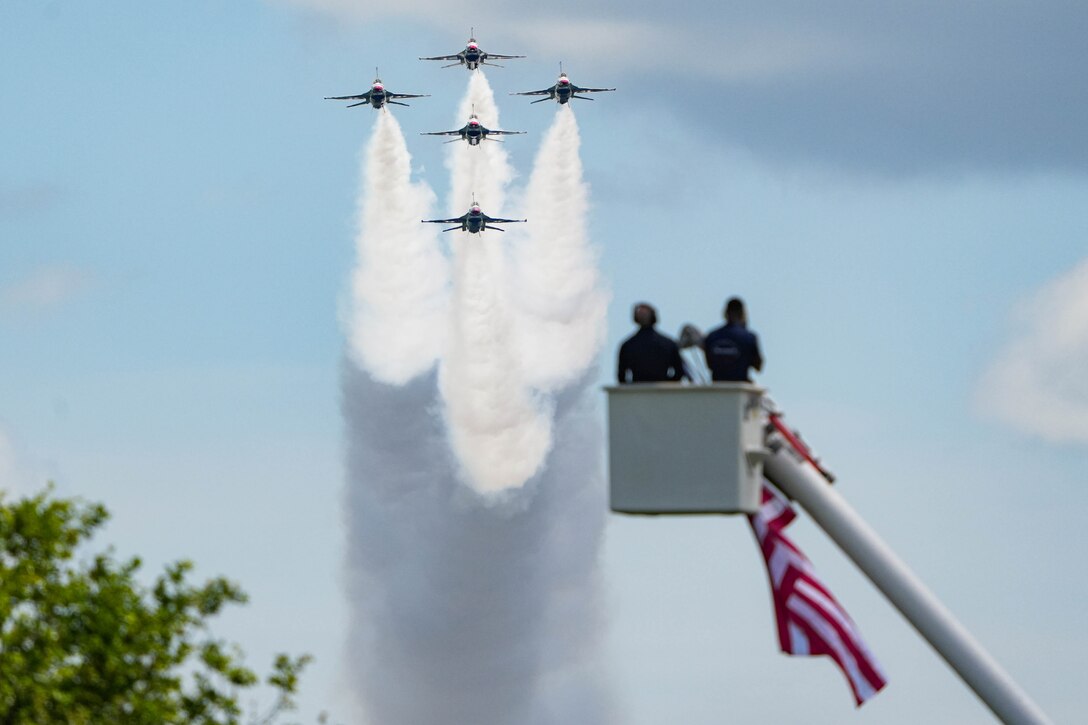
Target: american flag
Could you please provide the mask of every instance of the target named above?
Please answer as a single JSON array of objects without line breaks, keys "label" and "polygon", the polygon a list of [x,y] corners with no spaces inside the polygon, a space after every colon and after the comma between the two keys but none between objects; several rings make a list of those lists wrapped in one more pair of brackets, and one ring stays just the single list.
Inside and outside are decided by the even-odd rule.
[{"label": "american flag", "polygon": [[859,706],[885,686],[886,680],[882,669],[862,639],[855,624],[819,579],[807,557],[782,532],[796,518],[796,513],[782,494],[769,484],[765,484],[762,493],[762,503],[759,511],[748,518],[764,557],[771,585],[781,651],[794,655],[827,655],[835,661],[847,678]]}]

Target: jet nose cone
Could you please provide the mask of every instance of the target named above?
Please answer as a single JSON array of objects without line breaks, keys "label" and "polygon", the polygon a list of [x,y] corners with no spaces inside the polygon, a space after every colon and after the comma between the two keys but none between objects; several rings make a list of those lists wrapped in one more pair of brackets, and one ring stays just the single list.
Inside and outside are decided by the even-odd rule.
[{"label": "jet nose cone", "polygon": [[475,214],[479,214],[481,212],[481,208],[478,206],[473,206],[470,211]]}]

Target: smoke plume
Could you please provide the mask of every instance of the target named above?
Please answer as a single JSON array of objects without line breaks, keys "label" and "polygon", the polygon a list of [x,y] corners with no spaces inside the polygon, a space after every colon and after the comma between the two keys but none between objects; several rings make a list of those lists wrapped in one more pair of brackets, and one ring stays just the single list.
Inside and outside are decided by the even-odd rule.
[{"label": "smoke plume", "polygon": [[[503,232],[495,230],[473,235],[453,231],[455,282],[450,308],[451,338],[441,366],[440,382],[451,443],[462,466],[466,482],[481,492],[494,493],[521,486],[539,469],[551,444],[551,422],[547,406],[535,399],[526,383],[524,368],[513,340],[512,304],[507,296],[507,278]],[[513,174],[501,144],[484,141],[476,148],[464,143],[454,144],[449,163],[454,200],[474,194],[488,216],[504,216],[505,188]],[[483,73],[473,73],[465,101],[460,105],[465,116],[474,107],[485,125],[499,123],[492,91]]]},{"label": "smoke plume", "polygon": [[349,531],[348,593],[352,615],[349,642],[351,683],[370,723],[377,725],[507,725],[514,723],[601,725],[608,722],[609,704],[596,655],[603,626],[597,599],[600,585],[596,565],[605,509],[598,413],[579,386],[560,396],[556,408],[557,441],[541,473],[500,506],[460,485],[442,419],[435,410],[435,376],[422,376],[401,387],[384,386],[353,366],[345,366],[343,385],[348,447],[345,513]]},{"label": "smoke plume", "polygon": [[[573,299],[598,300],[584,286],[596,273],[568,285],[569,264],[529,241],[515,268],[508,249],[512,235],[451,232],[452,288],[440,317],[449,333],[445,342],[405,340],[407,320],[418,335],[432,333],[420,321],[434,318],[446,270],[427,235],[380,238],[402,232],[389,224],[370,235],[369,210],[387,203],[420,205],[430,199],[423,185],[411,185],[400,129],[382,118],[367,153],[359,260],[354,279],[358,313],[351,317],[352,358],[344,361],[342,385],[347,441],[347,485],[344,502],[348,547],[346,578],[352,616],[348,650],[351,679],[365,721],[377,725],[561,725],[607,725],[613,716],[597,653],[602,630],[597,564],[605,513],[600,414],[590,390],[595,376],[587,349],[599,345],[604,307],[589,303],[575,311]],[[473,193],[488,215],[520,217],[503,207],[513,173],[501,145],[487,142],[476,148],[451,143],[451,217],[465,213]],[[569,209],[571,228],[583,231],[562,247],[593,267],[584,233],[585,187],[565,156],[540,154],[534,176],[549,179],[555,205],[577,197]],[[517,326],[538,323],[564,330],[550,337],[576,350],[577,360],[554,350],[546,365],[524,354]],[[493,97],[482,72],[475,72],[461,110],[461,124],[473,106],[486,126],[499,124]],[[516,282],[528,279],[541,291],[557,290],[561,311],[525,300]],[[434,273],[426,282],[409,278],[407,290],[387,282],[395,261]],[[577,127],[561,113],[556,125],[565,124],[577,155]],[[533,216],[559,214],[543,199]],[[567,163],[567,170],[540,170],[541,165]],[[563,179],[578,185],[574,193],[564,187]]]},{"label": "smoke plume", "polygon": [[391,113],[381,112],[364,156],[362,171],[364,179],[358,206],[357,263],[352,279],[352,302],[349,327],[350,350],[357,361],[381,381],[400,385],[432,367],[444,344],[445,302],[449,266],[438,248],[434,229],[420,222],[434,202],[434,193],[424,184],[411,182],[411,158],[399,125]]},{"label": "smoke plume", "polygon": [[541,389],[550,390],[569,385],[592,363],[602,344],[608,295],[601,289],[595,256],[590,247],[586,225],[588,195],[579,154],[580,140],[575,116],[568,106],[560,106],[554,123],[543,139],[526,192],[526,212],[532,222],[517,256],[518,304],[527,319],[518,327],[527,333],[520,337],[523,359],[532,362],[527,366],[530,382]]}]

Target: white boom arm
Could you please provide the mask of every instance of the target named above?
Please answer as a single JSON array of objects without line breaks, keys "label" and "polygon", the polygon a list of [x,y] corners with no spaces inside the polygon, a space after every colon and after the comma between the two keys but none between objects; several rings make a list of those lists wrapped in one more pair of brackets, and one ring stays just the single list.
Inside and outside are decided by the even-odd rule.
[{"label": "white boom arm", "polygon": [[796,457],[787,443],[774,434],[769,442],[771,451],[764,463],[764,473],[769,480],[806,510],[823,529],[992,711],[1001,721],[1010,725],[1049,725],[1050,721],[1044,713],[926,587],[875,532],[827,482],[811,463]]}]

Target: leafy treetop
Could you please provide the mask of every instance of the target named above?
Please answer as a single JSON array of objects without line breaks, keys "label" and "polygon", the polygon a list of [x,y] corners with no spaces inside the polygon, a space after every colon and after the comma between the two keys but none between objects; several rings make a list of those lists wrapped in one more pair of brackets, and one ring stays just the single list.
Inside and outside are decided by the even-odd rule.
[{"label": "leafy treetop", "polygon": [[[135,580],[141,560],[116,561],[110,552],[98,554],[89,561],[76,561],[77,550],[108,520],[108,512],[102,505],[55,498],[47,491],[8,504],[0,493],[0,725],[164,724],[241,725],[243,716],[238,694],[259,684],[259,676],[243,665],[241,651],[210,635],[206,622],[229,604],[245,604],[247,597],[237,585],[220,576],[197,586],[186,580],[193,564],[183,560],[168,566],[149,589]],[[251,714],[246,722],[255,725],[270,725],[292,707],[299,675],[311,657],[278,655],[265,682],[277,695],[265,714]]]}]

